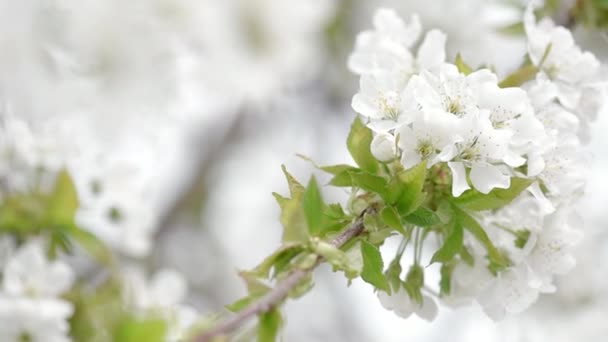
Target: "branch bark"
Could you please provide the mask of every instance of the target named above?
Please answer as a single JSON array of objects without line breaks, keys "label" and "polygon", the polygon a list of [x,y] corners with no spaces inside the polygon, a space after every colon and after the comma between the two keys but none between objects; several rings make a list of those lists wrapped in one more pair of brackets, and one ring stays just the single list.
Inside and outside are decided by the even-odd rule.
[{"label": "branch bark", "polygon": [[[312,271],[323,262],[324,258],[319,255],[314,265],[307,269],[299,269],[294,271],[290,274],[265,295],[256,302],[250,305],[233,316],[225,320],[211,329],[204,332],[193,338],[192,342],[210,342],[213,338],[227,334],[235,330],[244,323],[253,317],[269,311],[280,304],[288,295],[291,290],[295,287]],[[331,240],[330,244],[336,247],[340,247],[352,239],[361,234],[364,230],[363,219],[363,214],[359,218],[340,234]]]}]

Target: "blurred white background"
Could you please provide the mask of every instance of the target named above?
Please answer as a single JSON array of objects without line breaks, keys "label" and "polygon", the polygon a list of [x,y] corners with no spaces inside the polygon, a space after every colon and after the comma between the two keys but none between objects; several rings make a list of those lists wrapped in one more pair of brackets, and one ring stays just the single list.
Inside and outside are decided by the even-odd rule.
[{"label": "blurred white background", "polygon": [[[347,72],[346,61],[357,32],[370,26],[372,10],[381,6],[393,6],[404,16],[418,11],[425,29],[440,28],[448,34],[448,49],[452,59],[459,51],[470,64],[490,63],[502,76],[520,64],[525,51],[523,37],[502,35],[496,29],[519,19],[521,7],[490,0],[434,1],[406,0],[312,0],[291,2],[279,0],[54,0],[4,0],[0,2],[0,95],[5,113],[29,123],[34,137],[21,136],[18,144],[29,144],[53,165],[66,162],[77,183],[81,200],[79,224],[95,233],[129,261],[151,272],[164,266],[178,270],[187,278],[190,291],[187,301],[203,313],[216,311],[246,293],[235,271],[252,267],[280,244],[279,211],[271,192],[287,192],[280,167],[282,163],[304,182],[315,168],[294,154],[301,152],[321,164],[350,162],[344,143],[353,114],[349,101],[358,86],[356,77]],[[488,319],[478,307],[455,310],[441,308],[438,319],[431,324],[415,317],[404,320],[383,309],[369,285],[357,280],[348,289],[343,278],[322,267],[316,273],[316,287],[310,294],[286,305],[287,326],[283,334],[285,341],[523,341],[604,341],[608,333],[604,318],[608,316],[608,212],[608,153],[608,113],[604,112],[592,126],[593,140],[587,148],[594,158],[590,172],[588,191],[581,209],[586,222],[587,237],[581,245],[578,267],[561,281],[557,295],[545,296],[525,314],[497,323]],[[579,27],[575,33],[580,44],[604,61],[608,60],[608,43],[604,36]],[[346,194],[334,189],[324,189],[326,197],[343,202]],[[116,209],[123,218],[117,222],[107,216]],[[93,196],[100,185],[103,196]],[[390,243],[382,251],[391,254]]]}]

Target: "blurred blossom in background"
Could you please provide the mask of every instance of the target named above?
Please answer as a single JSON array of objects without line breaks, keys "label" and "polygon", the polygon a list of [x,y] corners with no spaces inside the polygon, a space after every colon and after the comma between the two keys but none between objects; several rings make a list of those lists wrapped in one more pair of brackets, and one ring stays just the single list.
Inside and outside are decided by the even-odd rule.
[{"label": "blurred blossom in background", "polygon": [[[74,179],[80,203],[76,217],[78,225],[100,237],[119,257],[134,308],[171,307],[184,325],[199,314],[212,312],[246,293],[235,270],[251,268],[280,244],[279,209],[270,192],[286,192],[280,166],[285,163],[298,179],[306,179],[314,167],[294,154],[305,154],[321,164],[350,162],[344,143],[353,114],[349,103],[358,86],[357,78],[347,72],[346,61],[358,32],[370,26],[371,13],[378,7],[394,7],[403,18],[418,12],[426,30],[439,28],[448,34],[448,61],[460,53],[473,67],[489,61],[501,77],[520,64],[526,49],[523,36],[501,33],[499,29],[522,18],[524,1],[317,0],[295,1],[271,0],[20,0],[1,0],[0,5],[0,185],[4,191],[21,191],[45,183],[45,178],[65,167]],[[580,246],[576,270],[558,280],[558,295],[544,297],[527,312],[495,324],[477,306],[456,311],[442,307],[437,320],[431,324],[416,317],[404,320],[383,309],[368,285],[357,279],[349,288],[325,266],[318,271],[314,292],[286,306],[285,341],[481,341],[602,341],[608,333],[604,320],[608,315],[608,217],[604,209],[608,199],[608,156],[603,148],[608,145],[608,113],[603,112],[591,128],[594,139],[587,149],[595,157],[582,210],[589,233]],[[608,44],[604,35],[575,28],[576,41],[604,61],[608,60]],[[75,271],[86,274],[94,270],[92,263],[68,259]],[[327,190],[328,199],[343,202],[345,194],[338,190]],[[388,243],[382,251],[393,254],[396,247]]]}]

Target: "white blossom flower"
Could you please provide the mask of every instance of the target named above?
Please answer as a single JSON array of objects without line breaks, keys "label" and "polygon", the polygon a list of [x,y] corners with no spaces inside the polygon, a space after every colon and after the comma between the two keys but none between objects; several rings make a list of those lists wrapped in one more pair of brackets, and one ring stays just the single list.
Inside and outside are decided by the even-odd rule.
[{"label": "white blossom flower", "polygon": [[378,68],[385,68],[393,70],[401,70],[407,78],[414,70],[414,58],[410,50],[414,43],[419,39],[422,29],[420,21],[417,15],[412,15],[407,22],[403,21],[394,10],[382,8],[376,11],[373,18],[374,30],[365,31],[358,34],[355,45],[355,50],[349,57],[348,62],[348,66],[350,70],[358,74],[370,74]]},{"label": "white blossom flower", "polygon": [[386,309],[392,311],[397,315],[403,318],[407,318],[414,314],[425,320],[430,321],[434,320],[437,315],[438,309],[437,305],[431,297],[424,295],[422,297],[422,303],[418,304],[411,299],[405,290],[400,290],[390,295],[385,292],[381,291],[377,294],[380,302]]},{"label": "white blossom flower", "polygon": [[560,105],[577,115],[581,122],[582,129],[579,134],[583,140],[588,141],[588,123],[595,119],[599,110],[604,106],[606,90],[605,76],[600,68],[600,63],[594,55],[587,51],[583,51],[576,44],[570,31],[564,27],[556,26],[550,18],[544,18],[537,22],[533,11],[533,6],[528,6],[524,19],[524,24],[528,41],[528,54],[533,64],[541,69],[540,78],[548,78],[554,85],[555,96]]},{"label": "white blossom flower", "polygon": [[588,154],[582,151],[580,142],[576,136],[570,135],[564,136],[555,136],[552,142],[548,142],[544,147],[544,151],[542,155],[544,162],[544,168],[538,175],[538,177],[546,188],[547,194],[551,196],[554,201],[567,202],[575,198],[583,193],[586,182],[586,174],[585,169],[589,162]]},{"label": "white blossom flower", "polygon": [[[416,59],[409,48],[418,40],[421,30],[419,21],[416,16],[412,17],[409,23],[403,22],[393,10],[381,9],[376,12],[374,19],[375,31],[365,31],[358,36],[355,50],[349,59],[349,66],[353,72],[361,74],[360,85],[360,92],[353,97],[352,106],[355,111],[372,119],[372,126],[377,130],[388,130],[393,129],[401,124],[410,122],[405,112],[416,109],[408,106],[409,101],[404,96],[405,88],[410,77],[418,70],[437,69],[445,60],[445,34],[435,30],[428,32],[418,50]],[[376,121],[382,121],[378,126]]]},{"label": "white blossom flower", "polygon": [[[370,119],[365,123],[374,133],[373,155],[380,160],[389,160],[389,156],[400,155],[402,165],[408,169],[425,160],[429,168],[439,165],[450,169],[452,197],[458,197],[471,188],[488,195],[493,189],[511,189],[512,178],[528,179],[530,185],[508,204],[498,209],[467,212],[483,229],[483,234],[462,222],[466,229],[462,252],[448,264],[450,290],[441,298],[446,304],[456,306],[476,300],[489,316],[496,319],[523,311],[535,302],[540,294],[555,291],[554,277],[568,271],[575,263],[570,251],[578,239],[576,215],[571,209],[584,190],[587,156],[581,146],[581,138],[603,104],[604,89],[594,80],[600,64],[592,54],[580,51],[568,29],[557,27],[547,18],[537,23],[529,6],[525,18],[529,58],[538,69],[537,77],[519,87],[502,88],[494,71],[482,69],[465,74],[455,65],[444,62],[444,54],[430,66],[423,66],[421,56],[428,51],[443,51],[445,41],[439,33],[428,34],[414,57],[411,48],[421,26],[417,18],[409,24],[399,20],[394,12],[383,10],[375,16],[375,29],[361,35],[350,61],[351,70],[361,75],[361,90],[353,99],[353,108]],[[422,306],[414,305],[404,290],[393,294],[378,293],[383,305],[403,317],[416,313],[426,317],[434,316],[433,305],[425,299]],[[396,33],[408,31],[413,36],[395,38]],[[398,151],[388,150],[392,146],[393,136],[397,143]],[[382,143],[387,152],[383,155],[377,152]]]},{"label": "white blossom flower", "polygon": [[35,298],[50,298],[58,296],[70,288],[74,278],[73,272],[66,264],[56,260],[51,262],[46,258],[41,241],[37,240],[32,240],[17,249],[7,262],[3,271],[3,279],[2,289],[6,294],[14,296],[23,296]]},{"label": "white blossom flower", "polygon": [[19,297],[11,296],[0,293],[0,320],[3,322],[0,326],[0,340],[8,342],[19,342],[23,341],[40,342],[67,342],[72,340],[68,337],[69,327],[67,319],[73,314],[72,305],[62,300],[54,299],[33,299],[25,297]]},{"label": "white blossom flower", "polygon": [[552,284],[554,275],[562,275],[568,272],[575,266],[576,262],[573,255],[574,246],[580,241],[582,236],[577,227],[572,227],[573,224],[580,225],[577,215],[568,209],[562,208],[555,213],[545,218],[543,229],[539,233],[533,248],[529,256],[526,261],[539,279],[542,292],[554,292],[556,287]]},{"label": "white blossom flower", "polygon": [[450,291],[448,295],[441,298],[443,303],[453,307],[457,307],[470,304],[488,285],[492,280],[494,276],[490,272],[486,261],[483,255],[475,255],[473,261],[473,265],[469,265],[462,261],[458,262],[455,266],[451,274],[450,285]]},{"label": "white blossom flower", "polygon": [[51,261],[47,259],[42,241],[34,239],[14,250],[9,256],[1,272],[2,276],[2,285],[0,289],[0,319],[3,323],[0,327],[0,339],[4,341],[17,342],[24,340],[41,342],[46,341],[61,342],[70,340],[67,335],[69,328],[67,320],[73,313],[72,304],[58,297],[70,288],[74,280],[73,272],[66,264],[58,260]]},{"label": "white blossom flower", "polygon": [[372,120],[372,126],[381,131],[387,131],[405,123],[409,123],[410,118],[407,114],[408,110],[407,106],[409,102],[405,98],[405,84],[391,73],[379,71],[373,74],[361,76],[360,83],[360,92],[355,95],[352,100],[352,106],[355,111]]},{"label": "white blossom flower", "polygon": [[149,281],[141,269],[134,267],[129,267],[123,271],[124,283],[124,294],[125,300],[132,309],[137,313],[142,315],[151,314],[159,314],[162,319],[166,320],[168,327],[168,331],[165,340],[169,342],[174,342],[181,341],[196,321],[198,317],[196,310],[182,303],[187,293],[187,283],[181,274],[175,271],[166,269],[158,271]]},{"label": "white blossom flower", "polygon": [[[560,101],[569,108],[577,106],[579,94],[567,94],[568,85],[572,86],[581,84],[596,75],[600,65],[595,56],[589,52],[583,52],[575,43],[571,32],[564,27],[556,26],[550,18],[544,18],[537,22],[534,15],[533,6],[528,6],[524,18],[524,22],[528,43],[528,53],[533,64],[540,67],[551,79],[556,81],[557,88],[564,87],[560,92]],[[576,101],[572,96],[577,97]]]},{"label": "white blossom flower", "polygon": [[[432,166],[438,161],[448,162],[453,174],[453,192],[456,197],[469,188],[465,171],[470,168],[470,181],[477,190],[486,193],[497,187],[508,188],[510,184],[511,168],[523,165],[526,161],[523,155],[533,152],[545,135],[543,125],[534,115],[533,109],[525,91],[517,88],[502,89],[498,87],[497,77],[488,70],[479,70],[466,76],[460,73],[454,65],[444,64],[437,75],[426,71],[412,77],[402,97],[413,103],[407,106],[418,110],[408,110],[410,124],[405,120],[401,123],[400,146],[404,151],[402,161],[406,168],[414,165],[423,159],[434,158],[428,165]],[[422,148],[424,156],[420,156],[420,146],[433,148]]]},{"label": "white blossom flower", "polygon": [[154,209],[150,204],[150,200],[146,196],[146,182],[140,183],[143,179],[139,178],[140,165],[119,161],[110,161],[106,163],[98,162],[76,168],[74,173],[76,186],[80,197],[80,205],[76,215],[76,220],[79,225],[93,233],[112,248],[129,256],[142,257],[148,254],[151,248],[153,231],[156,227],[156,216],[154,216]]},{"label": "white blossom flower", "polygon": [[429,167],[440,161],[442,157],[447,159],[444,155],[454,149],[449,149],[455,142],[461,139],[458,134],[458,129],[454,129],[458,124],[457,119],[453,116],[440,111],[434,112],[426,112],[418,117],[411,125],[404,125],[396,130],[399,137],[399,146],[402,151],[402,157],[401,162],[405,168],[409,168],[419,163],[425,159]]},{"label": "white blossom flower", "polygon": [[540,74],[534,81],[524,85],[532,102],[537,117],[547,129],[556,130],[558,134],[570,134],[580,131],[581,121],[576,115],[565,108],[557,101],[558,97],[558,90],[556,85],[544,75]]},{"label": "white blossom flower", "polygon": [[510,184],[510,176],[508,166],[503,163],[508,157],[508,140],[510,136],[510,132],[493,128],[491,122],[486,118],[475,115],[464,119],[462,123],[463,140],[455,144],[455,152],[448,154],[446,159],[452,173],[452,194],[457,197],[470,187],[467,181],[466,168],[470,169],[469,178],[474,188],[483,193],[488,193],[495,188],[508,188]]},{"label": "white blossom flower", "polygon": [[427,71],[422,71],[419,76],[413,76],[411,80],[411,88],[414,93],[413,98],[423,112],[439,110],[449,113],[457,117],[462,117],[466,115],[473,115],[477,113],[479,109],[477,105],[477,98],[475,90],[472,86],[485,81],[483,77],[487,74],[486,71],[479,71],[466,76],[460,73],[454,65],[446,64],[441,67],[438,75]]},{"label": "white blossom flower", "polygon": [[539,293],[539,289],[529,286],[534,283],[532,277],[530,270],[524,265],[520,265],[515,267],[511,267],[507,270],[499,273],[492,281],[490,285],[479,295],[477,299],[488,316],[495,320],[500,320],[507,314],[514,314],[522,312],[538,299]]}]

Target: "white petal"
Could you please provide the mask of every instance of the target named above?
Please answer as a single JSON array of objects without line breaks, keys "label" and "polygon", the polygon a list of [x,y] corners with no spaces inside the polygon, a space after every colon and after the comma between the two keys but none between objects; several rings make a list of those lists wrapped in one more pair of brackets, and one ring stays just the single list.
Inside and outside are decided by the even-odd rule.
[{"label": "white petal", "polygon": [[55,261],[49,268],[47,277],[46,281],[48,282],[46,292],[50,295],[55,296],[65,292],[70,288],[74,280],[74,274],[72,270],[69,266],[65,264],[58,261]]},{"label": "white petal", "polygon": [[528,160],[527,167],[528,165],[527,174],[530,177],[536,176],[542,172],[544,170],[545,166],[545,162],[541,155],[539,154],[532,154],[528,156]]},{"label": "white petal", "polygon": [[372,155],[378,160],[385,163],[394,160],[396,155],[395,139],[392,135],[388,134],[384,134],[380,133],[380,134],[375,135],[371,143],[370,148]]},{"label": "white petal", "polygon": [[506,164],[512,167],[517,167],[523,165],[526,161],[526,159],[520,156],[512,151],[508,151],[504,157],[503,160]]},{"label": "white petal", "polygon": [[474,187],[480,192],[485,194],[489,193],[492,189],[497,188],[507,189],[510,185],[510,178],[508,175],[504,175],[499,169],[498,167],[492,165],[484,166],[479,165],[475,165],[471,168],[470,177],[471,181]]},{"label": "white petal", "polygon": [[411,150],[404,150],[402,153],[401,163],[405,169],[408,169],[420,163],[421,162],[421,158],[419,154],[410,149]]},{"label": "white petal", "polygon": [[541,211],[544,215],[549,214],[555,211],[555,208],[551,202],[546,197],[540,188],[538,182],[536,182],[529,186],[527,190],[532,194],[537,201]]},{"label": "white petal", "polygon": [[352,103],[352,108],[358,113],[364,116],[369,117],[378,117],[376,109],[368,99],[363,95],[358,93],[353,96]]},{"label": "white petal", "polygon": [[181,274],[174,270],[164,269],[156,273],[150,285],[150,291],[152,296],[160,307],[168,307],[179,304],[184,298],[187,292],[187,283]]},{"label": "white petal", "polygon": [[510,270],[505,272],[501,280],[502,284],[503,299],[505,304],[505,309],[510,313],[521,313],[537,300],[539,295],[538,290],[528,287],[528,280],[525,274],[520,271]]},{"label": "white petal", "polygon": [[452,175],[452,193],[454,197],[458,197],[466,190],[471,189],[467,182],[465,168],[463,162],[449,162],[448,165],[451,171]]},{"label": "white petal", "polygon": [[371,49],[373,49],[372,42],[373,44],[374,35],[372,31],[365,31],[358,34],[356,38],[355,51],[349,57],[347,63],[349,70],[356,74],[362,74],[371,72],[373,67],[374,55]]},{"label": "white petal", "polygon": [[458,154],[458,150],[454,144],[450,144],[450,145],[445,146],[437,156],[436,159],[440,161],[449,161],[453,158]]},{"label": "white petal", "polygon": [[422,306],[416,309],[416,313],[419,317],[428,321],[433,321],[436,317],[438,312],[438,308],[436,303],[435,302],[432,298],[427,296],[423,296]]},{"label": "white petal", "polygon": [[420,69],[431,70],[440,66],[445,61],[446,55],[445,51],[446,35],[440,31],[435,29],[428,32],[418,50],[417,58]]}]

